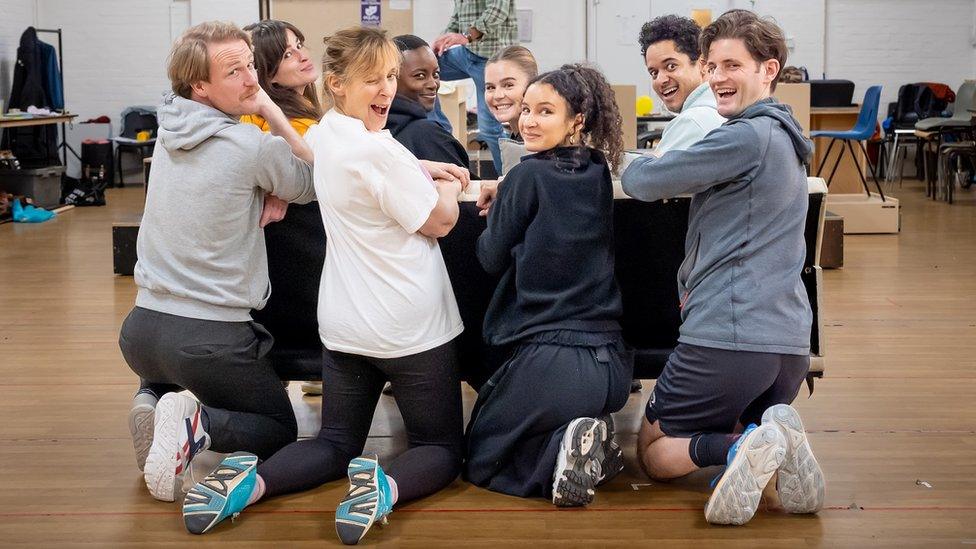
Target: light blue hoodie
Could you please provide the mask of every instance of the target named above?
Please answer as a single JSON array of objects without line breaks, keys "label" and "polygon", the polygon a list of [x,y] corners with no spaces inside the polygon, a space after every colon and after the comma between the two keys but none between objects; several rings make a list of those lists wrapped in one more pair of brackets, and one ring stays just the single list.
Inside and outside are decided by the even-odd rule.
[{"label": "light blue hoodie", "polygon": [[803,355],[809,353],[812,316],[808,298],[800,277],[805,253],[804,232],[808,202],[806,163],[813,148],[787,106],[768,98],[752,105],[685,151],[672,151],[659,158],[643,157],[634,160],[622,176],[622,187],[629,196],[648,202],[690,193],[694,194],[690,208],[685,260],[678,271],[679,296],[682,306],[679,342],[720,349]]},{"label": "light blue hoodie", "polygon": [[708,83],[704,82],[689,94],[676,117],[668,123],[663,132],[660,141],[654,150],[659,156],[671,150],[683,150],[704,138],[709,132],[722,125],[727,120],[718,113],[715,97]]}]

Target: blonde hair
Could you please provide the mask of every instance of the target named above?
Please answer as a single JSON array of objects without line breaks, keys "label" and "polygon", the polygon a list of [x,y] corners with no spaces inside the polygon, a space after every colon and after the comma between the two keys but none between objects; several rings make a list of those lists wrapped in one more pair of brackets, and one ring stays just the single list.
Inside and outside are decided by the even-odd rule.
[{"label": "blonde hair", "polygon": [[513,45],[498,51],[486,62],[486,65],[502,61],[508,61],[513,63],[521,69],[527,76],[530,81],[538,75],[538,66],[536,60],[530,50],[523,46],[519,45]]},{"label": "blonde hair", "polygon": [[193,83],[201,81],[209,81],[210,61],[207,45],[235,40],[243,40],[250,49],[252,45],[249,35],[232,23],[215,21],[198,24],[186,30],[174,44],[169,55],[167,72],[173,92],[184,98],[190,99]]},{"label": "blonde hair", "polygon": [[353,77],[364,75],[377,68],[386,66],[399,67],[402,55],[395,43],[388,38],[385,30],[368,27],[351,27],[339,31],[332,35],[324,38],[326,49],[322,62],[323,94],[326,106],[330,107],[336,105],[336,99],[332,90],[328,84],[328,79],[331,75],[342,81],[347,81]]}]

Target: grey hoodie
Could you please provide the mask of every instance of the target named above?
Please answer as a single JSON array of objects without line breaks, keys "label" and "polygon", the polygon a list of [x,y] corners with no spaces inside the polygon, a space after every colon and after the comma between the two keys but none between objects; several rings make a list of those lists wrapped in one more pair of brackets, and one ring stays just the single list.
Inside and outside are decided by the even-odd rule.
[{"label": "grey hoodie", "polygon": [[136,306],[184,317],[222,321],[250,321],[250,309],[262,309],[270,294],[264,232],[258,227],[265,194],[270,192],[289,202],[307,203],[315,198],[310,166],[293,155],[285,139],[262,132],[257,126],[243,123],[209,106],[169,94],[158,111],[159,131],[154,151],[144,213],[137,240],[138,261],[134,272],[137,289]]},{"label": "grey hoodie", "polygon": [[768,98],[753,104],[686,150],[668,152],[659,158],[643,157],[633,161],[622,176],[622,186],[627,195],[649,202],[693,192],[686,245],[686,257],[678,272],[679,296],[683,304],[679,342],[714,348],[799,355],[809,354],[812,313],[800,276],[805,252],[804,231],[808,200],[805,164],[813,149],[788,107]]}]

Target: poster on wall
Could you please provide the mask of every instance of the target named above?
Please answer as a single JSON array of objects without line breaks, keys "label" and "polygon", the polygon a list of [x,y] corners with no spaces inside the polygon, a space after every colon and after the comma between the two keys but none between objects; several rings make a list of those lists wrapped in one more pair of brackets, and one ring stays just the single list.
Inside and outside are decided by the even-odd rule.
[{"label": "poster on wall", "polygon": [[360,0],[361,8],[361,25],[365,27],[377,27],[381,26],[381,8],[380,4],[381,0]]}]

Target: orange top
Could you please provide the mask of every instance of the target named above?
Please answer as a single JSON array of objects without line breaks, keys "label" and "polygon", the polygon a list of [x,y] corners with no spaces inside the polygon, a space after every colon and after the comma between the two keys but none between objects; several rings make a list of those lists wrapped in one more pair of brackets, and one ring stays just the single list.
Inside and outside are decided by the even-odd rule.
[{"label": "orange top", "polygon": [[[300,136],[304,136],[309,127],[318,123],[318,121],[310,118],[291,118],[289,121],[292,127],[297,131]],[[263,131],[267,132],[271,129],[268,123],[263,117],[256,115],[244,115],[239,118],[240,122],[253,124],[257,126]]]}]

